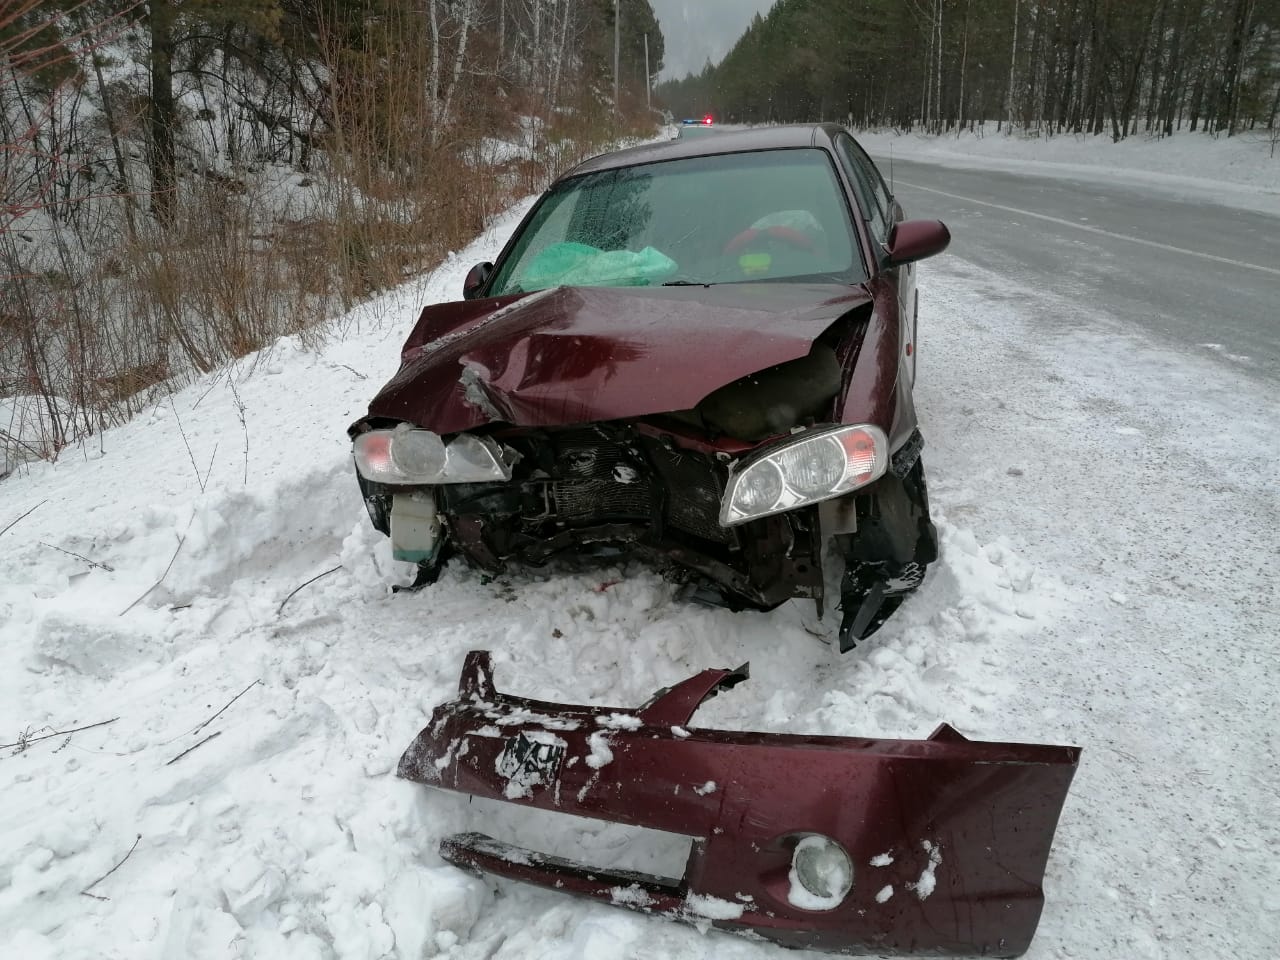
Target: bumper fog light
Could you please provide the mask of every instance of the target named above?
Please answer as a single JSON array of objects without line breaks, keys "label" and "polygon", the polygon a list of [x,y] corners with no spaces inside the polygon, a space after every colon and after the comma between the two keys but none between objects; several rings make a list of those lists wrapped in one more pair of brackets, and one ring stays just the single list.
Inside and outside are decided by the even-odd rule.
[{"label": "bumper fog light", "polygon": [[833,839],[819,835],[811,835],[801,839],[794,850],[789,878],[790,884],[788,899],[793,906],[809,910],[832,910],[845,899],[852,887],[854,874],[852,862],[843,847]]}]

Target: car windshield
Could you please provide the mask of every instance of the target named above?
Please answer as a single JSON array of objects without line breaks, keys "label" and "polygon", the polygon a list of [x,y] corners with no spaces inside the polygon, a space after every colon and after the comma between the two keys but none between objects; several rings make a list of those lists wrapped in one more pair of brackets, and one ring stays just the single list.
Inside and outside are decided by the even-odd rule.
[{"label": "car windshield", "polygon": [[544,198],[500,266],[488,294],[492,296],[538,290],[556,286],[642,286],[800,280],[855,283],[865,279],[846,204],[828,155],[823,150],[804,148],[696,157],[603,171],[574,178],[557,186]]}]

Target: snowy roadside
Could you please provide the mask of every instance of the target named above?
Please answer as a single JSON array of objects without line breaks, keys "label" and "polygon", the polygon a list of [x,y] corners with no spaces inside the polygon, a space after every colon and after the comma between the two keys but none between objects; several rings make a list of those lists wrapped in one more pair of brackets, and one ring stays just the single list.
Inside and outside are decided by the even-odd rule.
[{"label": "snowy roadside", "polygon": [[857,133],[857,138],[888,174],[888,158],[965,168],[988,169],[1089,182],[1130,185],[1159,191],[1198,203],[1209,203],[1280,215],[1280,152],[1273,158],[1260,134],[1243,133],[1231,138],[1217,138],[1197,133],[1181,133],[1159,140],[1136,136],[1113,144],[1108,137],[1062,135],[1049,138],[1010,137],[994,132],[979,137],[971,134],[935,136],[866,132]]},{"label": "snowy roadside", "polygon": [[[387,592],[406,572],[369,527],[355,488],[344,429],[396,364],[399,342],[423,302],[455,296],[468,265],[494,255],[516,213],[417,287],[374,301],[341,321],[348,333],[315,354],[284,341],[256,362],[197,384],[86,450],[0,485],[0,527],[35,506],[0,542],[0,646],[11,668],[0,676],[0,741],[119,717],[109,725],[0,752],[0,953],[21,958],[454,958],[793,957],[792,953],[458,872],[434,852],[442,835],[469,828],[590,862],[669,872],[682,850],[646,834],[432,792],[394,779],[393,766],[435,703],[452,695],[464,651],[493,649],[500,687],[532,697],[627,706],[702,668],[752,662],[753,678],[698,712],[701,726],[919,738],[945,719],[976,738],[1074,742],[1086,748],[1050,864],[1042,931],[1028,956],[1208,957],[1265,954],[1278,937],[1276,691],[1271,683],[1276,513],[1280,402],[1234,366],[1160,350],[1103,318],[1085,328],[1067,305],[945,256],[923,270],[919,404],[929,433],[926,460],[945,553],[921,592],[874,639],[843,659],[813,636],[809,609],[796,603],[764,616],[682,606],[662,579],[641,569],[584,574],[523,573],[491,583],[455,565],[440,584],[412,597]],[[141,835],[132,856],[85,896]],[[45,544],[72,551],[111,568],[92,567]]]}]

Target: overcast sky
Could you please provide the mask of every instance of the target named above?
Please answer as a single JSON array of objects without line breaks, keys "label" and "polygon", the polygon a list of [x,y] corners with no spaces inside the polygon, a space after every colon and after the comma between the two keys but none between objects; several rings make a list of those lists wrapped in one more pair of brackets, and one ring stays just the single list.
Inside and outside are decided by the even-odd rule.
[{"label": "overcast sky", "polygon": [[661,26],[665,43],[664,68],[659,79],[682,78],[686,73],[700,71],[708,57],[715,64],[727,53],[757,12],[764,12],[772,6],[774,0],[649,0]]}]

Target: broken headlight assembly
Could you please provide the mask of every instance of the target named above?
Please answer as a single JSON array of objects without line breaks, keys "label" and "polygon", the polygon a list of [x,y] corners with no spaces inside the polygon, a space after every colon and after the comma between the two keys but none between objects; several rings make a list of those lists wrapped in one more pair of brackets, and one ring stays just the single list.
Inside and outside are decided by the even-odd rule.
[{"label": "broken headlight assembly", "polygon": [[391,485],[427,485],[510,480],[512,473],[501,446],[491,439],[463,433],[447,442],[433,432],[402,424],[396,428],[370,430],[354,438],[353,451],[357,469],[366,480]]},{"label": "broken headlight assembly", "polygon": [[883,431],[877,426],[863,424],[805,431],[739,464],[732,470],[722,504],[720,523],[727,526],[790,510],[849,493],[874,481],[884,474],[888,463],[888,441]]}]

